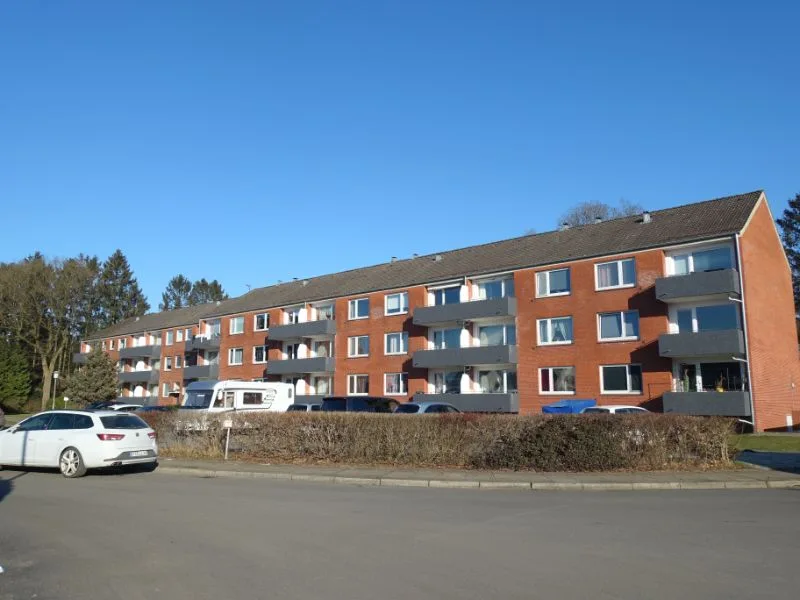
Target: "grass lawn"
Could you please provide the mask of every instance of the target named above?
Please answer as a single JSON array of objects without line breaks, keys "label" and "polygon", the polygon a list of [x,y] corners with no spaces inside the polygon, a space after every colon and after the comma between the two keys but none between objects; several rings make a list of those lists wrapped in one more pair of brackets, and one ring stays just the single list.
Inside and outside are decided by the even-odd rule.
[{"label": "grass lawn", "polygon": [[731,444],[739,450],[781,451],[794,452],[800,452],[800,434],[741,434],[732,436]]}]

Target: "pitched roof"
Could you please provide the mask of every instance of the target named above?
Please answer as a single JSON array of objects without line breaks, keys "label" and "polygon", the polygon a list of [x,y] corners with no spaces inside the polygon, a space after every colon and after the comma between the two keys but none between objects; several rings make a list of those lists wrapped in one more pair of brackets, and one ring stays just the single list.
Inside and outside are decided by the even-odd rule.
[{"label": "pitched roof", "polygon": [[652,212],[650,223],[643,223],[641,215],[619,218],[563,230],[530,235],[351,270],[255,289],[241,296],[219,303],[142,316],[138,322],[128,320],[94,335],[94,339],[195,323],[200,319],[384,290],[396,289],[468,276],[476,276],[523,268],[536,267],[715,238],[736,233],[742,230],[763,192],[759,190],[748,193],[699,202]]},{"label": "pitched roof", "polygon": [[149,331],[156,331],[172,327],[189,326],[197,323],[214,309],[219,308],[215,302],[201,305],[147,314],[140,317],[131,317],[107,328],[90,335],[86,340],[94,340]]}]

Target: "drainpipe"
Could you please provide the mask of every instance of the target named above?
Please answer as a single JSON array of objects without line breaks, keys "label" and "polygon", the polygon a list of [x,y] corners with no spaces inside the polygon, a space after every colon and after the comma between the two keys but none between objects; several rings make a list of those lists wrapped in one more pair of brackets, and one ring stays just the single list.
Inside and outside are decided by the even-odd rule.
[{"label": "drainpipe", "polygon": [[742,317],[742,321],[744,333],[745,350],[747,358],[746,367],[747,365],[747,374],[750,391],[750,402],[751,416],[753,427],[753,432],[756,432],[756,415],[754,407],[754,390],[749,352],[749,341],[745,295],[745,290],[743,280],[743,275],[740,240],[740,234],[736,233],[735,237],[738,273],[740,286]]}]

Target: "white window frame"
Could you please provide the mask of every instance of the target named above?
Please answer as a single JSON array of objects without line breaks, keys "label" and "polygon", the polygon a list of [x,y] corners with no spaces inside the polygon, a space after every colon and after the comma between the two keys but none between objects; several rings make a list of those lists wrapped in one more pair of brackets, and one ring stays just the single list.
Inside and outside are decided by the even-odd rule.
[{"label": "white window frame", "polygon": [[115,343],[114,339],[110,339],[109,342],[109,350],[114,350],[115,348]]},{"label": "white window frame", "polygon": [[[238,366],[243,364],[243,358],[244,356],[243,351],[243,347],[228,348],[228,366]],[[238,350],[241,354],[241,358],[240,362],[233,362],[234,354]]]},{"label": "white window frame", "polygon": [[[370,298],[366,297],[359,298],[348,300],[348,320],[358,320],[365,319],[369,318],[369,299]],[[367,314],[364,316],[357,316],[357,312],[356,308],[359,302],[367,302]]]},{"label": "white window frame", "polygon": [[[600,378],[601,395],[643,395],[644,386],[643,373],[640,363],[632,363],[630,364],[615,364],[601,365],[599,366]],[[626,367],[627,387],[627,391],[608,391],[605,389],[604,374],[604,367]],[[639,367],[642,385],[642,390],[631,390],[631,380],[630,367],[633,366]]]},{"label": "white window frame", "polygon": [[[538,345],[543,346],[566,345],[570,345],[574,343],[574,318],[570,315],[565,316],[549,317],[548,318],[538,319],[536,324],[537,338]],[[552,339],[553,335],[552,321],[557,320],[562,320],[567,319],[571,320],[572,339],[568,341],[543,341],[542,342],[540,324],[546,321],[549,338]]]},{"label": "white window frame", "polygon": [[[385,316],[394,316],[398,315],[407,314],[409,309],[408,292],[404,291],[405,292],[397,292],[384,295],[384,312]],[[397,296],[401,296],[400,306],[400,310],[396,312],[389,312],[388,306],[390,297],[394,297]]]},{"label": "white window frame", "polygon": [[442,342],[445,339],[444,332],[452,330],[459,330],[459,344],[457,348],[462,348],[462,341],[463,335],[461,327],[438,327],[429,329],[429,349],[439,350],[444,349],[451,349],[449,348],[436,348],[435,338],[437,332],[442,332]]},{"label": "white window frame", "polygon": [[[269,313],[265,312],[263,313],[259,313],[253,316],[253,330],[257,332],[264,331],[269,331]],[[265,323],[265,328],[259,328],[257,324],[258,318],[263,316]]]},{"label": "white window frame", "polygon": [[[399,396],[404,396],[408,395],[408,373],[403,372],[384,373],[384,395]],[[388,392],[388,377],[399,376],[399,392]]]},{"label": "white window frame", "polygon": [[192,339],[192,329],[190,328],[186,328],[185,331],[184,339],[187,341],[188,341]]},{"label": "white window frame", "polygon": [[491,346],[482,346],[480,343],[480,332],[482,328],[495,327],[502,327],[503,335],[503,343],[496,346],[505,346],[510,345],[508,333],[509,328],[514,328],[515,334],[515,341],[513,345],[517,345],[516,328],[516,322],[506,323],[483,323],[475,323],[473,331],[473,337],[479,347],[493,347]]},{"label": "white window frame", "polygon": [[[713,301],[710,301],[697,304],[671,304],[669,312],[669,333],[699,333],[697,310],[699,308],[709,308],[719,306],[734,306],[736,317],[736,329],[742,329],[742,315],[735,302]],[[678,320],[678,312],[682,310],[688,310],[691,312],[692,328],[691,332],[680,332]]]},{"label": "white window frame", "polygon": [[[244,316],[238,316],[234,317],[231,317],[229,323],[229,335],[240,335],[244,333]],[[235,331],[234,323],[241,323],[241,331]]]},{"label": "white window frame", "polygon": [[[264,364],[268,362],[268,346],[266,344],[253,346],[253,356],[252,358],[253,364]],[[259,348],[263,348],[264,352],[263,357],[264,355],[264,360],[256,360],[256,350]]]},{"label": "white window frame", "polygon": [[161,395],[163,397],[168,397],[170,392],[170,390],[169,383],[165,382],[162,384]]},{"label": "white window frame", "polygon": [[171,371],[172,369],[172,364],[173,360],[172,356],[167,356],[165,357],[164,366],[164,371]]},{"label": "white window frame", "polygon": [[120,338],[119,341],[118,345],[118,349],[125,349],[127,346],[127,342],[126,338]]},{"label": "white window frame", "polygon": [[[542,395],[574,395],[576,390],[568,391],[552,391],[554,387],[554,382],[553,369],[572,369],[576,385],[577,381],[575,366],[564,365],[560,366],[540,367],[537,372],[538,377],[537,382],[538,380],[539,394]],[[549,374],[549,379],[551,391],[545,391],[542,390],[541,379],[542,371],[547,371]]]},{"label": "white window frame", "polygon": [[[621,311],[613,311],[597,313],[596,321],[597,329],[597,338],[598,342],[603,343],[626,341],[636,341],[640,339],[641,335],[641,324],[638,310],[625,310]],[[625,336],[610,338],[603,338],[601,332],[601,317],[605,315],[619,315],[621,320],[621,328],[624,333],[625,315],[629,313],[636,314],[637,328],[638,332],[639,332],[637,336]]]},{"label": "white window frame", "polygon": [[176,330],[175,337],[175,341],[176,343],[181,342],[183,342],[183,337],[184,329],[180,328]]},{"label": "white window frame", "polygon": [[[369,339],[370,335],[360,335],[356,336],[352,336],[348,337],[348,358],[360,358],[369,356],[369,346],[370,342]],[[367,341],[367,352],[362,354],[353,353],[358,351],[358,340],[366,337]]]},{"label": "white window frame", "polygon": [[165,345],[170,346],[168,345],[173,345],[174,341],[174,333],[171,329],[166,332],[165,341]]},{"label": "white window frame", "polygon": [[[384,334],[384,355],[388,356],[407,355],[408,353],[408,332],[392,332]],[[398,336],[398,334],[401,338],[401,346],[405,350],[398,352],[388,352],[388,342],[389,336]]]},{"label": "white window frame", "polygon": [[[348,385],[348,395],[357,396],[361,395],[365,396],[369,395],[369,374],[349,374],[347,379]],[[355,391],[357,388],[356,382],[362,377],[367,379],[367,392],[359,392]]]},{"label": "white window frame", "polygon": [[482,300],[487,298],[481,298],[480,287],[483,283],[483,285],[495,282],[501,283],[501,298],[514,297],[512,296],[508,296],[507,284],[510,280],[516,294],[516,287],[513,274],[509,276],[494,277],[476,280],[473,280],[473,300]]},{"label": "white window frame", "polygon": [[694,264],[694,253],[723,249],[727,249],[730,257],[731,269],[736,269],[736,259],[733,246],[729,243],[721,243],[705,246],[695,246],[672,250],[666,255],[666,274],[668,277],[673,276],[683,276],[675,274],[674,257],[688,255],[688,274],[695,273]]},{"label": "white window frame", "polygon": [[[619,259],[594,264],[595,285],[595,291],[602,291],[636,287],[637,281],[636,260],[632,258]],[[612,286],[600,287],[598,273],[601,266],[609,265],[612,264],[616,264],[619,283],[618,285]],[[627,262],[632,262],[634,266],[634,282],[629,284],[622,283],[624,270],[623,269],[623,263]]]},{"label": "white window frame", "polygon": [[181,355],[175,355],[174,358],[174,368],[177,369],[182,369],[182,359]]},{"label": "white window frame", "polygon": [[[551,269],[549,270],[536,272],[534,276],[536,281],[536,297],[539,298],[566,296],[571,294],[572,281],[570,267],[562,267],[564,268]],[[561,271],[567,271],[569,274],[569,290],[565,292],[550,293],[550,282],[551,274],[555,272],[559,272]],[[539,274],[545,274],[547,282],[547,293],[543,293],[539,285]]]}]

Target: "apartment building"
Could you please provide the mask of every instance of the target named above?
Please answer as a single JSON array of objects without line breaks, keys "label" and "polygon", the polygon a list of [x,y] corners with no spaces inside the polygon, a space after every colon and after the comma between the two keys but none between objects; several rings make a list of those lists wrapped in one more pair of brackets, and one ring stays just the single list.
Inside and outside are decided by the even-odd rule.
[{"label": "apartment building", "polygon": [[154,314],[125,321],[82,343],[82,354],[98,343],[119,362],[123,395],[169,403],[189,381],[200,379],[279,380],[294,383],[297,395],[316,401],[327,395],[366,394],[391,396],[401,400],[441,398],[465,410],[534,413],[550,402],[568,398],[594,398],[600,404],[637,404],[652,410],[690,414],[735,416],[755,422],[757,430],[781,429],[800,421],[800,403],[795,396],[800,372],[790,272],[764,192],[758,191],[633,216],[423,256],[261,288],[220,303]]}]

